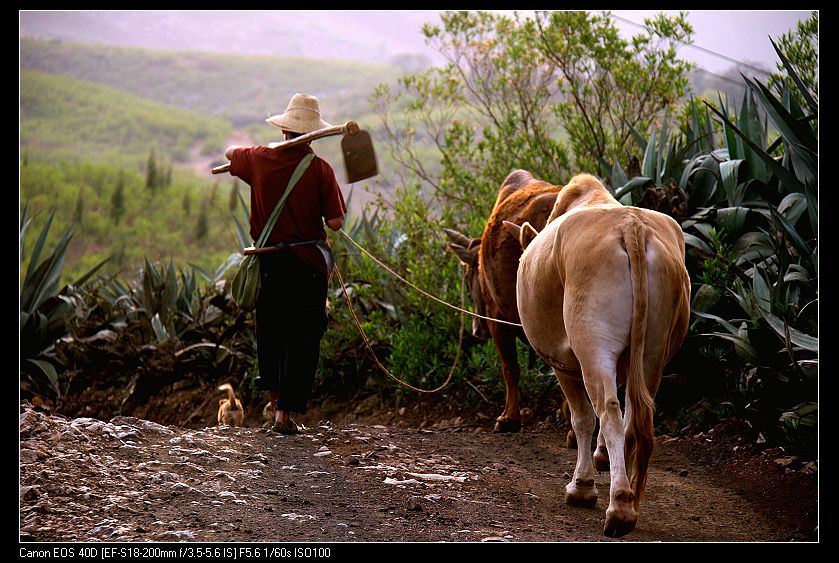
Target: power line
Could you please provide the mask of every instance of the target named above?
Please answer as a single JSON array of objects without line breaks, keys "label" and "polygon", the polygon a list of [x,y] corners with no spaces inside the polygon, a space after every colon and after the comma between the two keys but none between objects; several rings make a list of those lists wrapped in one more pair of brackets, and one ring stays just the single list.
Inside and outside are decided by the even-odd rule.
[{"label": "power line", "polygon": [[731,83],[745,89],[746,85],[741,82],[736,80],[713,72],[696,65],[695,70],[708,74],[717,78]]},{"label": "power line", "polygon": [[[687,47],[693,48],[714,56],[721,58],[738,65],[763,74],[767,76],[771,76],[771,72],[727,56],[697,45],[680,41],[678,42]],[[637,23],[617,15],[610,14],[611,17],[637,27],[646,30],[646,26]]]},{"label": "power line", "polygon": [[[695,45],[681,42],[684,46],[693,47],[730,61],[742,66],[747,67],[767,75],[772,75],[769,72],[723,55]],[[701,72],[730,83],[742,88],[746,88],[746,85],[737,80],[708,70],[696,64],[694,69]],[[640,28],[646,29],[646,27],[630,20],[611,14],[612,17],[620,20]]]}]

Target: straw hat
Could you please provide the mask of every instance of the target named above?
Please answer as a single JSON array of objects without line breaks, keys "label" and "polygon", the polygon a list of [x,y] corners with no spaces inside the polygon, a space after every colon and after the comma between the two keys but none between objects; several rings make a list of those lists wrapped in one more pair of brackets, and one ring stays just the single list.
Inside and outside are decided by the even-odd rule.
[{"label": "straw hat", "polygon": [[319,100],[315,97],[297,93],[292,98],[283,114],[275,115],[268,118],[265,121],[284,130],[302,134],[332,126],[321,119]]}]

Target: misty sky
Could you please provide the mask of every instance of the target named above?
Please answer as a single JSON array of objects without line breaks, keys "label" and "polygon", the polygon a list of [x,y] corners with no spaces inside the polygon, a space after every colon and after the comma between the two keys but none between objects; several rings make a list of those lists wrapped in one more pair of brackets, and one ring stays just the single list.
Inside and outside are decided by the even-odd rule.
[{"label": "misty sky", "polygon": [[[355,10],[291,11],[278,10],[269,12],[247,11],[212,12],[166,11],[151,12],[99,11],[20,11],[20,34],[69,40],[117,44],[150,48],[193,48],[201,50],[296,56],[338,57],[371,62],[371,56],[384,58],[403,53],[422,53],[436,63],[442,62],[438,53],[425,44],[419,27],[426,22],[439,23],[438,12],[417,10],[392,11],[382,10],[371,11]],[[693,44],[737,60],[771,69],[775,68],[776,57],[768,38],[776,38],[792,29],[797,21],[808,17],[811,11],[709,11],[689,11],[688,20],[694,28]],[[712,72],[721,73],[732,66],[732,62],[691,47],[682,47],[681,56]],[[614,10],[614,16],[643,25],[643,19],[654,15],[656,11]],[[641,29],[617,18],[615,24],[627,35],[637,34]]]},{"label": "misty sky", "polygon": [[[783,34],[794,28],[797,21],[807,19],[810,15],[810,11],[699,11],[689,11],[688,20],[694,28],[693,44],[746,63],[756,63],[774,70],[777,56],[769,41],[770,36],[776,40]],[[695,62],[707,70],[720,73],[732,65],[731,61],[712,55],[691,47],[684,47],[679,51],[682,57]],[[652,17],[656,12],[650,11],[614,10],[613,14],[642,25],[644,17]],[[638,33],[638,28],[617,20],[618,27],[623,31]],[[664,10],[669,14],[679,14],[674,10]]]}]

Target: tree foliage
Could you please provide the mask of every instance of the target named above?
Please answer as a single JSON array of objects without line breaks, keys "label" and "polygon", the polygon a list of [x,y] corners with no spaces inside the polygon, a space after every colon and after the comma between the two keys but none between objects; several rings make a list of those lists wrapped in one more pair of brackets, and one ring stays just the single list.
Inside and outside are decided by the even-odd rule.
[{"label": "tree foliage", "polygon": [[602,159],[626,159],[633,129],[645,131],[662,109],[675,102],[685,91],[690,65],[676,56],[676,43],[689,43],[692,30],[682,14],[676,17],[659,16],[646,22],[648,30],[628,40],[621,38],[608,13],[595,15],[584,12],[537,13],[533,19],[485,12],[445,12],[439,25],[426,25],[424,31],[429,43],[447,59],[448,65],[401,78],[396,88],[380,85],[375,98],[387,141],[396,162],[430,188],[431,197],[440,205],[441,213],[469,225],[471,216],[487,217],[499,184],[515,168],[528,169],[538,177],[560,184],[572,169],[599,173]]},{"label": "tree foliage", "polygon": [[[448,66],[400,78],[396,92],[386,85],[378,86],[376,100],[387,141],[396,162],[430,187],[431,197],[446,218],[488,215],[500,181],[515,167],[528,168],[545,178],[561,178],[568,165],[567,148],[554,134],[556,123],[551,117],[550,102],[556,91],[552,71],[545,67],[525,28],[532,28],[532,23],[483,12],[452,12],[441,15],[442,26],[427,25],[423,30],[429,41],[448,61]],[[403,185],[411,180],[403,174]]]},{"label": "tree foliage", "polygon": [[[51,208],[56,208],[47,244],[54,244],[59,232],[74,223],[76,227],[74,238],[69,243],[63,275],[69,281],[108,256],[115,256],[105,267],[106,273],[117,274],[123,269],[133,271],[142,265],[144,256],[157,258],[168,257],[180,262],[189,262],[210,270],[238,247],[229,218],[226,202],[209,203],[207,207],[207,237],[201,243],[196,239],[197,229],[196,220],[199,202],[208,199],[212,185],[187,175],[176,174],[167,197],[149,198],[144,187],[145,177],[138,168],[124,168],[102,163],[49,163],[33,158],[21,167],[20,199],[28,204],[33,229],[42,229]],[[20,267],[27,267],[31,241],[26,241]],[[82,222],[74,221],[80,196],[84,202]],[[191,202],[195,203],[190,220],[184,220]]]},{"label": "tree foliage", "polygon": [[159,186],[160,186],[159,175],[154,147],[153,146],[150,150],[146,165],[145,186],[149,193],[154,194]]},{"label": "tree foliage", "polygon": [[119,176],[111,198],[111,203],[110,214],[115,225],[119,223],[125,213],[125,195],[124,190],[125,184],[124,175],[120,174]]},{"label": "tree foliage", "polygon": [[692,29],[683,11],[677,18],[661,14],[651,19],[645,19],[646,31],[627,40],[621,37],[609,13],[600,15],[579,11],[559,11],[550,13],[538,12],[535,19],[536,35],[540,50],[547,61],[555,67],[561,96],[554,108],[569,136],[569,143],[574,149],[577,170],[602,173],[600,166],[601,159],[611,160],[617,158],[625,162],[629,157],[627,150],[633,129],[645,131],[664,108],[674,103],[685,93],[688,82],[687,72],[692,68],[692,64],[678,58],[676,51],[677,44],[690,44]]},{"label": "tree foliage", "polygon": [[[795,29],[780,36],[777,42],[779,49],[788,60],[802,83],[813,93],[818,94],[818,79],[819,55],[818,50],[819,16],[818,11],[813,11],[810,17],[797,23]],[[769,87],[778,88],[789,75],[789,70],[780,60],[777,64],[777,72],[772,75],[769,81]],[[799,104],[803,105],[803,100],[797,92]]]}]

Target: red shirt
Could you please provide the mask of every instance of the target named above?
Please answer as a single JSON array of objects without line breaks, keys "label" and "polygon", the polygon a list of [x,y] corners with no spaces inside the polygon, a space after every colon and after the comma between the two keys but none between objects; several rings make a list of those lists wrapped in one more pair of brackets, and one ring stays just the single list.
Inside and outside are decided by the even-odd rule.
[{"label": "red shirt", "polygon": [[[316,156],[287,199],[266,244],[299,242],[319,239],[327,240],[323,221],[345,216],[346,206],[334,171],[328,162]],[[242,179],[251,186],[250,234],[254,241],[258,239],[269,217],[286,188],[295,169],[304,156],[314,151],[307,144],[283,149],[273,149],[262,146],[237,148],[232,151],[230,173]],[[299,245],[292,248],[296,255],[322,273],[327,274],[323,257],[315,245]]]}]

